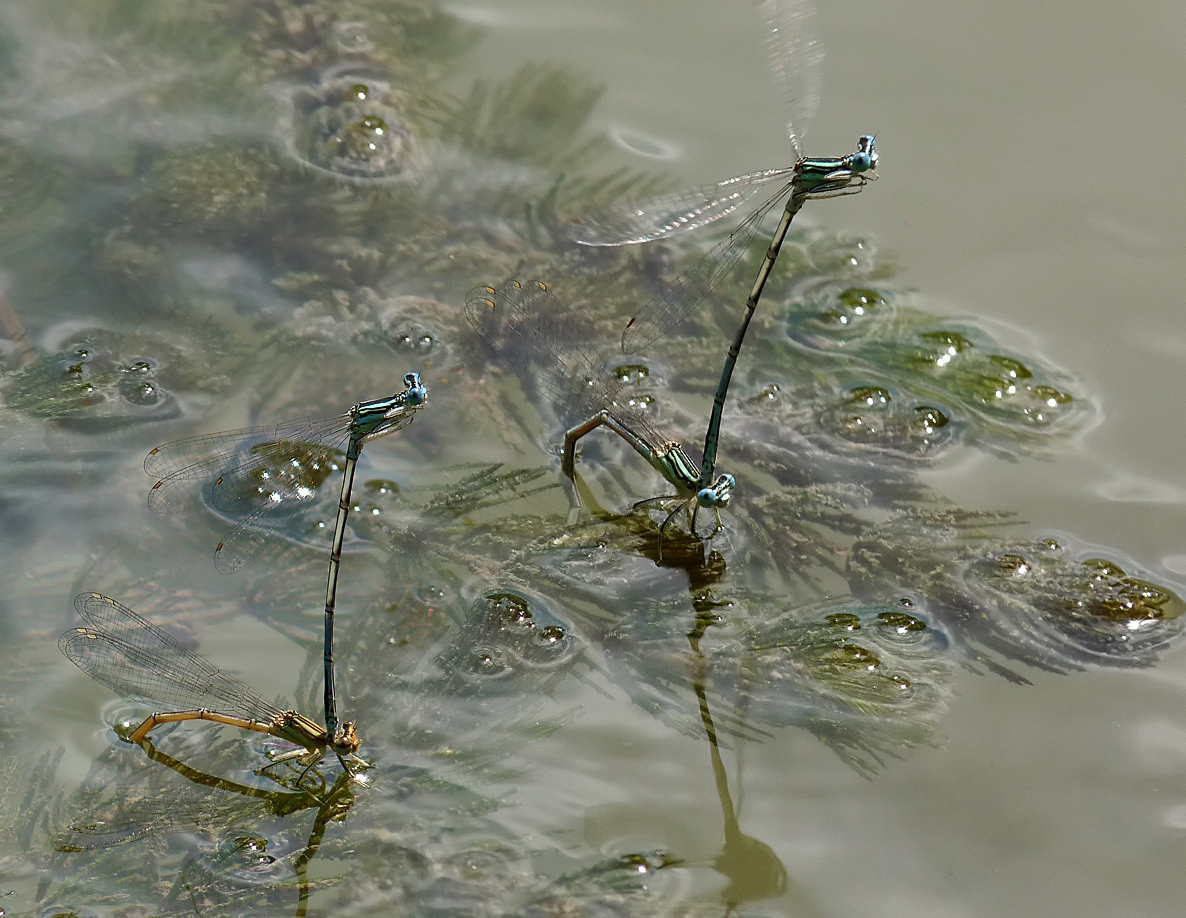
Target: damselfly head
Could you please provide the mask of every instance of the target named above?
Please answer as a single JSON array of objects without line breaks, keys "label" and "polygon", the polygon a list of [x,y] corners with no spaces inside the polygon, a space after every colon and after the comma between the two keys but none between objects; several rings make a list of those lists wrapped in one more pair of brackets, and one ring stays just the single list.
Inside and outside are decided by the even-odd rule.
[{"label": "damselfly head", "polygon": [[736,483],[734,476],[728,473],[722,473],[711,486],[701,489],[696,496],[697,504],[707,509],[719,509],[728,506],[735,489]]},{"label": "damselfly head", "polygon": [[428,389],[423,385],[419,374],[415,372],[405,374],[404,380],[406,388],[404,395],[404,405],[408,407],[419,407],[427,402]]},{"label": "damselfly head", "polygon": [[357,751],[360,745],[356,724],[352,722],[345,722],[339,728],[333,738],[332,746],[336,752],[341,753],[352,754]]},{"label": "damselfly head", "polygon": [[875,171],[878,163],[878,157],[875,144],[875,137],[871,135],[862,135],[858,140],[858,151],[849,157],[849,165],[853,172],[860,173]]}]

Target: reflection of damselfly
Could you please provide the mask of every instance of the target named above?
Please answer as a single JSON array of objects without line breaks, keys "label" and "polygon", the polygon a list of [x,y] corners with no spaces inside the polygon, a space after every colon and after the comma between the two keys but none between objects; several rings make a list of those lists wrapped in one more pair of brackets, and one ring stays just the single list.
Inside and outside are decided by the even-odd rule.
[{"label": "reflection of damselfly", "polygon": [[74,605],[88,626],[67,630],[58,640],[59,649],[86,674],[126,698],[151,704],[165,703],[170,709],[149,715],[127,738],[139,744],[159,724],[203,720],[274,736],[302,747],[273,758],[268,766],[290,761],[304,765],[306,772],[331,750],[349,772],[368,766],[356,754],[359,743],[354,723],[345,723],[332,737],[319,725],[293,710],[281,710],[260,697],[246,684],[218,670],[209,661],[119,602],[95,592],[78,594]]},{"label": "reflection of damselfly", "polygon": [[761,6],[769,24],[770,64],[782,82],[788,104],[787,130],[796,162],[791,166],[761,171],[643,202],[617,206],[576,222],[569,234],[574,241],[591,246],[613,246],[644,243],[698,228],[747,208],[757,198],[760,202],[725,239],[637,313],[622,332],[622,347],[628,354],[643,349],[676,326],[710,294],[748,250],[767,213],[786,196],[783,214],[772,236],[723,367],[705,440],[703,466],[711,469],[715,463],[721,417],[732,373],[750,322],[791,224],[806,200],[854,194],[877,177],[878,156],[873,136],[861,135],[855,152],[842,157],[806,158],[800,145],[804,128],[818,106],[822,48],[811,29],[813,9],[809,0],[765,0]]},{"label": "reflection of damselfly", "polygon": [[669,439],[654,426],[644,407],[621,386],[607,379],[607,371],[600,360],[586,349],[588,342],[572,312],[556,299],[544,283],[511,281],[500,289],[484,286],[472,289],[466,299],[466,318],[498,359],[519,376],[526,389],[535,389],[560,410],[564,424],[576,423],[565,432],[562,466],[565,475],[574,482],[569,494],[574,511],[579,505],[574,479],[576,441],[601,425],[618,434],[677,490],[675,495],[653,499],[679,502],[663,526],[682,508],[687,508],[690,529],[694,530],[697,511],[702,507],[715,511],[719,526],[719,508],[727,506],[735,486],[733,475],[723,474],[710,483],[713,468],[699,469],[677,442]]},{"label": "reflection of damselfly", "polygon": [[[319,849],[329,823],[344,820],[355,800],[353,775],[343,772],[331,787],[323,782],[312,787],[290,777],[277,779],[280,790],[269,790],[205,773],[157,749],[148,738],[140,744],[149,758],[185,779],[162,777],[163,769],[139,772],[129,781],[112,783],[107,775],[99,786],[85,787],[80,795],[85,810],[54,838],[58,851],[73,852],[112,848],[150,836],[198,828],[220,835],[236,831],[236,827],[277,817],[287,819],[308,810],[317,810],[304,847],[290,859],[298,883],[296,918],[306,914],[310,892],[307,867]],[[252,882],[248,887],[224,886],[220,874],[199,870],[191,880],[187,875],[191,863],[183,868],[177,884],[193,893],[199,891],[230,906],[241,902],[247,911],[257,909],[265,891]],[[287,882],[276,885],[277,893],[288,889]]]},{"label": "reflection of damselfly", "polygon": [[333,737],[338,731],[333,661],[333,630],[338,576],[355,469],[363,444],[404,428],[427,401],[428,392],[417,373],[411,371],[404,376],[405,390],[386,398],[361,402],[339,417],[315,419],[308,418],[272,426],[229,431],[180,440],[153,449],[144,460],[145,472],[158,477],[148,496],[149,507],[158,513],[194,509],[204,503],[241,520],[215,548],[215,565],[223,574],[236,571],[258,554],[270,532],[260,524],[278,525],[312,502],[322,484],[338,467],[338,460],[345,446],[342,487],[331,550],[325,609],[324,664],[324,709],[326,733]]},{"label": "reflection of damselfly", "polygon": [[746,902],[782,896],[786,891],[788,876],[785,866],[771,847],[757,838],[746,835],[740,829],[739,806],[735,805],[729,789],[727,772],[721,755],[717,733],[708,703],[703,673],[711,671],[707,660],[699,651],[698,642],[693,640],[693,653],[704,666],[693,680],[692,687],[698,699],[702,721],[710,747],[710,758],[723,818],[724,845],[721,851],[710,863],[714,870],[727,878],[729,882],[720,893],[726,904],[726,915],[733,913],[737,906]]}]

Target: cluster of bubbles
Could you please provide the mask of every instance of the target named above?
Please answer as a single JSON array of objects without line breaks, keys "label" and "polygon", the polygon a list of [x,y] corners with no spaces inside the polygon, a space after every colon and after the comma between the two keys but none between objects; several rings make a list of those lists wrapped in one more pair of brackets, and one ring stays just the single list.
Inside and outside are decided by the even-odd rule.
[{"label": "cluster of bubbles", "polygon": [[358,73],[329,73],[317,87],[294,89],[291,99],[290,153],[301,163],[313,170],[345,180],[366,183],[386,183],[406,181],[415,177],[419,166],[419,156],[414,138],[404,125],[406,117],[404,96],[383,79]]}]

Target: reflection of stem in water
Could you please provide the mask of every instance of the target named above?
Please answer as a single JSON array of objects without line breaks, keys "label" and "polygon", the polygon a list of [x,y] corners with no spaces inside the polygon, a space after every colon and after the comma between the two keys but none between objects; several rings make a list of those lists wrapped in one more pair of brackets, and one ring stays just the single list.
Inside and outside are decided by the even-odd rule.
[{"label": "reflection of stem in water", "polygon": [[[317,852],[323,839],[325,830],[330,820],[343,819],[354,798],[348,783],[343,782],[344,774],[339,777],[334,788],[320,807],[305,848],[293,863],[298,881],[298,907],[295,914],[296,918],[304,918],[309,898],[308,865]],[[348,799],[340,803],[336,803],[337,794],[349,794]]]},{"label": "reflection of stem in water", "polygon": [[[741,832],[736,810],[729,790],[727,774],[720,753],[718,740],[708,703],[704,680],[698,676],[692,683],[698,699],[701,717],[710,746],[710,754],[716,787],[722,810],[725,841],[722,851],[713,861],[713,868],[729,881],[722,893],[728,914],[741,903],[780,896],[785,892],[788,877],[785,867],[768,845]],[[704,616],[698,616],[696,624],[688,637],[693,650],[704,664],[708,662],[699,649],[699,641],[711,622]]]}]

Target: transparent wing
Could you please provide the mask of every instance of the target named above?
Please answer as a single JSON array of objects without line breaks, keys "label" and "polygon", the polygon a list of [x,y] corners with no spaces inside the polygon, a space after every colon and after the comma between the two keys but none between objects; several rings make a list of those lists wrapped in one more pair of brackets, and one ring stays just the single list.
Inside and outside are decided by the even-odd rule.
[{"label": "transparent wing", "polygon": [[793,167],[767,170],[746,174],[710,186],[702,186],[640,202],[617,205],[576,221],[568,230],[569,237],[577,243],[592,246],[612,246],[645,243],[702,227],[738,211],[745,211],[748,204],[772,183],[790,181],[794,171]]},{"label": "transparent wing", "polygon": [[177,710],[207,709],[266,722],[271,720],[281,712],[260,697],[246,684],[221,672],[202,656],[180,644],[176,639],[113,599],[97,593],[83,593],[75,598],[75,607],[89,626],[72,629],[60,635],[58,645],[63,654],[89,676],[124,697],[150,704],[166,704]]},{"label": "transparent wing", "polygon": [[[154,448],[145,458],[144,467],[147,474],[158,478],[149,493],[148,504],[154,512],[187,512],[209,503],[213,486],[219,482],[224,495],[243,494],[250,491],[251,479],[267,472],[265,465],[277,452],[268,445],[301,443],[337,447],[346,442],[350,429],[349,415],[328,418],[306,418],[274,425],[221,432],[179,440]],[[219,509],[234,513],[233,499],[227,496]]]},{"label": "transparent wing", "polygon": [[[575,222],[567,234],[576,243],[593,246],[612,246],[650,242],[707,225],[740,210],[770,182],[791,180],[793,165],[782,169],[766,170],[736,177],[714,185],[704,186],[639,202],[611,207]],[[768,27],[767,40],[769,63],[784,93],[787,107],[787,130],[796,161],[802,158],[802,136],[820,103],[823,49],[814,29],[815,8],[809,0],[762,0],[758,9]]]},{"label": "transparent wing", "polygon": [[770,65],[784,94],[787,108],[787,132],[797,159],[802,158],[802,141],[807,127],[819,106],[821,85],[823,48],[815,31],[815,9],[811,0],[761,0],[760,13],[769,27],[767,42]]},{"label": "transparent wing", "polygon": [[[185,512],[204,506],[238,521],[217,546],[214,560],[220,573],[234,573],[258,557],[279,528],[318,497],[326,480],[342,468],[343,449],[352,428],[349,414],[333,418],[303,419],[267,427],[251,428],[195,437],[158,447],[145,458],[145,471],[162,476],[149,491],[148,504],[154,512]],[[383,434],[409,424],[414,415],[410,412],[384,423]]]},{"label": "transparent wing", "polygon": [[617,418],[657,446],[668,439],[656,429],[642,407],[634,402],[624,388],[614,383],[604,365],[589,348],[589,329],[539,281],[511,281],[499,289],[477,286],[467,296],[465,312],[468,321],[499,361],[517,374],[526,389],[533,389],[561,410],[565,424],[580,423],[604,409],[612,410]]},{"label": "transparent wing", "polygon": [[[402,407],[401,413],[386,420],[373,431],[368,434],[363,438],[363,442],[369,442],[402,430],[410,424],[415,418],[417,413],[422,410],[423,404],[417,405],[406,405]],[[346,434],[350,433],[347,428]]]},{"label": "transparent wing", "polygon": [[[759,229],[765,214],[791,190],[789,184],[768,199],[727,237],[715,246],[688,270],[676,279],[660,294],[646,304],[628,323],[622,334],[622,351],[632,353],[643,349],[667,333],[700,305],[730,271],[747,250]],[[788,170],[788,179],[794,171]]]},{"label": "transparent wing", "polygon": [[262,504],[237,523],[221,540],[215,548],[215,567],[222,574],[235,574],[259,558],[272,541],[277,538],[276,531],[301,511],[312,495],[302,497],[299,492],[292,491],[289,497],[278,501],[275,505]]}]

